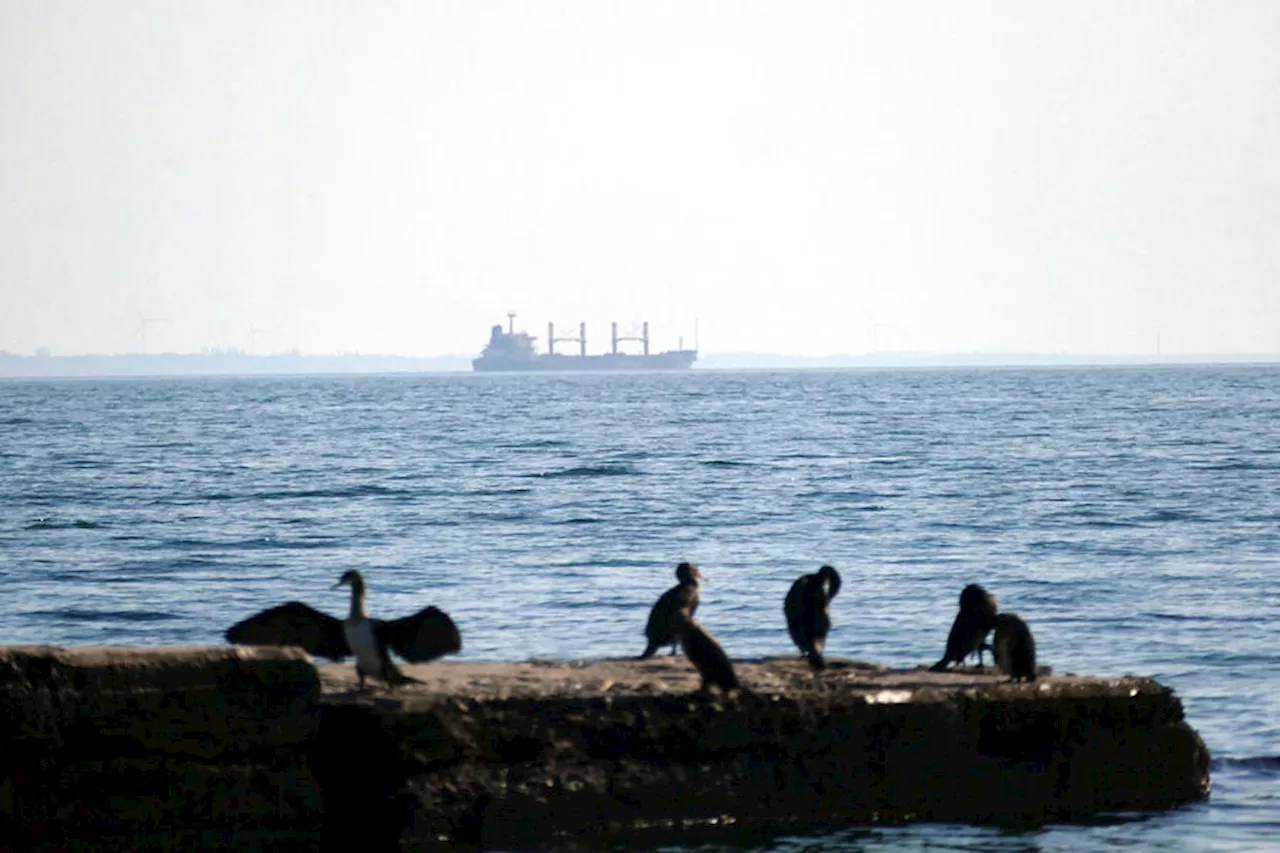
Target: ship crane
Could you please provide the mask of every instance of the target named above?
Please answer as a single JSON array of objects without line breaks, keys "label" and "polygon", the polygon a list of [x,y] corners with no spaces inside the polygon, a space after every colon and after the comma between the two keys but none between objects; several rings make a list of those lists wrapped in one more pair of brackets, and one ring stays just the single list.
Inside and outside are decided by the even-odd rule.
[{"label": "ship crane", "polygon": [[639,336],[630,335],[621,337],[618,333],[618,326],[617,322],[612,322],[612,354],[618,354],[618,343],[621,341],[635,341],[642,342],[643,346],[643,355],[649,356],[649,325],[646,320],[642,326],[642,334]]},{"label": "ship crane", "polygon": [[586,343],[585,322],[580,323],[578,336],[569,336],[556,338],[554,330],[554,323],[548,322],[548,354],[555,355],[555,344],[559,342],[578,342],[580,346],[580,356],[586,356]]}]

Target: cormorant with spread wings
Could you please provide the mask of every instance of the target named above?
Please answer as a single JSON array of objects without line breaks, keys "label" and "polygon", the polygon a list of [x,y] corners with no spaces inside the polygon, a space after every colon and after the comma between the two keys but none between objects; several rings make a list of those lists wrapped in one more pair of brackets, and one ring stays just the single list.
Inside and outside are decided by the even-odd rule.
[{"label": "cormorant with spread wings", "polygon": [[409,662],[426,662],[461,650],[461,634],[448,615],[434,606],[429,606],[410,616],[390,621],[369,618],[365,610],[365,580],[357,569],[343,574],[337,585],[350,585],[351,603],[348,619],[339,620],[296,600],[267,610],[234,624],[224,633],[228,642],[247,645],[298,645],[312,655],[338,661],[354,654],[360,689],[364,689],[366,676],[380,679],[390,686],[419,681],[403,674],[390,658],[389,651],[393,651]]}]

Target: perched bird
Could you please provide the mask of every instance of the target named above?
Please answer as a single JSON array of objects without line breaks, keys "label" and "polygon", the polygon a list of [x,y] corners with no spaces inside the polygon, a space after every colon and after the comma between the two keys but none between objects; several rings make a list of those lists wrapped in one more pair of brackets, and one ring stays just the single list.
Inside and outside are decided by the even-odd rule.
[{"label": "perched bird", "polygon": [[1036,677],[1036,653],[1034,639],[1026,623],[1014,613],[1001,613],[994,618],[995,630],[993,652],[998,667],[1014,681],[1034,681]]},{"label": "perched bird", "polygon": [[461,638],[456,626],[447,614],[431,605],[410,616],[388,622],[369,618],[365,609],[365,581],[359,570],[348,570],[334,586],[351,586],[351,603],[348,618],[339,620],[297,601],[269,609],[233,625],[224,634],[229,643],[251,645],[297,645],[314,655],[337,661],[354,654],[360,690],[364,690],[366,677],[378,678],[391,686],[418,681],[403,674],[390,658],[389,651],[394,651],[409,662],[425,662],[461,650]]},{"label": "perched bird", "polygon": [[638,659],[650,658],[660,646],[670,644],[674,655],[680,639],[679,632],[685,621],[681,614],[691,619],[699,604],[699,587],[701,576],[695,564],[682,562],[677,566],[676,575],[679,583],[661,595],[652,608],[645,630],[648,645]]},{"label": "perched bird", "polygon": [[975,652],[979,654],[979,665],[982,665],[982,651],[991,647],[984,644],[985,637],[994,627],[997,609],[997,600],[978,584],[969,584],[962,590],[959,601],[959,609],[949,633],[943,658],[930,669],[939,672],[945,670],[950,663],[962,664],[967,657]]},{"label": "perched bird", "polygon": [[829,603],[841,589],[841,577],[831,565],[823,565],[817,573],[803,575],[794,582],[785,598],[784,611],[790,636],[815,670],[824,669],[823,651],[830,628]]},{"label": "perched bird", "polygon": [[716,686],[726,693],[736,690],[742,690],[727,654],[715,638],[690,617],[681,615],[682,623],[680,627],[680,641],[686,656],[698,671],[702,680],[700,688],[701,692],[708,692],[712,686]]}]

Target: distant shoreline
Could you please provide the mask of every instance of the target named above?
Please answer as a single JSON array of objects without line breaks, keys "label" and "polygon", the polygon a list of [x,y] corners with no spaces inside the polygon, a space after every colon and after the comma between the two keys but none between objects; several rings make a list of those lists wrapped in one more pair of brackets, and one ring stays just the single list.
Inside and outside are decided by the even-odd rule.
[{"label": "distant shoreline", "polygon": [[[0,378],[95,378],[125,377],[445,373],[472,373],[471,356],[414,357],[389,355],[305,355],[294,353],[262,356],[234,353],[35,356],[0,353]],[[1011,353],[962,353],[952,354],[884,352],[859,355],[836,355],[820,357],[792,356],[757,353],[712,353],[700,357],[693,370],[805,370],[868,368],[1023,367],[1206,365],[1221,364],[1280,364],[1280,354],[1181,355],[1100,355]]]}]

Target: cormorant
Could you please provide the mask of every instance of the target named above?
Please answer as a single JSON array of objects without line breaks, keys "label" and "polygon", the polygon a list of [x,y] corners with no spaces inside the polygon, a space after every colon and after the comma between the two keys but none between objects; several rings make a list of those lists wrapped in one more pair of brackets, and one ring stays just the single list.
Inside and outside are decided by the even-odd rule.
[{"label": "cormorant", "polygon": [[982,651],[991,647],[983,643],[986,636],[994,627],[997,609],[997,599],[977,584],[969,584],[962,591],[959,601],[959,609],[949,633],[943,658],[930,669],[939,672],[945,670],[950,663],[962,664],[967,657],[975,652],[979,654],[979,665],[982,665]]},{"label": "cormorant", "polygon": [[708,692],[712,686],[718,686],[726,693],[735,690],[742,690],[727,654],[715,638],[694,620],[682,613],[681,617],[683,624],[680,629],[680,641],[686,656],[698,671],[702,680],[700,688],[701,692]]},{"label": "cormorant", "polygon": [[401,673],[388,655],[391,649],[409,662],[425,662],[461,650],[461,638],[456,626],[447,614],[431,605],[410,616],[388,622],[369,618],[365,610],[365,582],[359,570],[348,570],[334,586],[351,586],[351,605],[347,619],[339,620],[296,600],[267,610],[234,624],[224,634],[229,643],[251,645],[297,645],[313,655],[337,661],[354,654],[360,689],[364,691],[366,675],[380,679],[390,686],[419,681]]},{"label": "cormorant", "polygon": [[1026,623],[1014,613],[1001,613],[994,618],[995,633],[993,647],[993,653],[998,667],[1014,681],[1034,681],[1036,677],[1036,653],[1034,639]]},{"label": "cormorant", "polygon": [[817,573],[803,575],[794,582],[785,598],[784,611],[790,636],[815,670],[824,669],[823,651],[830,628],[829,603],[841,589],[841,577],[831,565],[823,565]]},{"label": "cormorant", "polygon": [[660,646],[670,644],[674,655],[680,639],[679,633],[684,621],[679,614],[684,614],[691,619],[699,604],[699,587],[701,576],[695,564],[682,562],[677,566],[676,573],[679,583],[662,594],[652,608],[645,630],[648,645],[638,659],[645,659],[652,656]]}]

